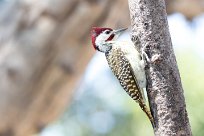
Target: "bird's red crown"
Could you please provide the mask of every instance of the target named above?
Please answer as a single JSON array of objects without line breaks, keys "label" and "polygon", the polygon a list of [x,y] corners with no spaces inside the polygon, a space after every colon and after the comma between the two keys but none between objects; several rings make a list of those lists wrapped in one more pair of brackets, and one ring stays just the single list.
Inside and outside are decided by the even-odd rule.
[{"label": "bird's red crown", "polygon": [[[95,43],[97,36],[101,34],[103,31],[108,30],[113,31],[113,29],[109,28],[96,27],[92,27],[91,33],[92,43],[93,46],[96,50],[96,43]],[[113,39],[114,37],[114,35],[112,35],[105,41],[109,41]]]}]

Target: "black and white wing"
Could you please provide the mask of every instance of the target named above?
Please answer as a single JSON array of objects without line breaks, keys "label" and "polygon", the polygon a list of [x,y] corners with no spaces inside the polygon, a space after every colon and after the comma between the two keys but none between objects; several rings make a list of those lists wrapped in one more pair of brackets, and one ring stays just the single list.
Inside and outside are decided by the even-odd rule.
[{"label": "black and white wing", "polygon": [[143,93],[140,87],[139,86],[137,79],[134,74],[133,68],[132,68],[130,63],[120,48],[114,48],[105,54],[110,68],[119,81],[124,90],[127,92],[132,99],[139,103],[139,104],[142,109],[146,114],[150,120],[153,126],[153,119],[150,111],[145,103],[145,99],[143,97]]},{"label": "black and white wing", "polygon": [[134,72],[132,68],[130,63],[124,54],[121,50],[120,48],[118,49],[112,49],[110,52],[106,53],[106,58],[108,62],[109,66],[114,74],[116,76],[124,90],[129,94],[131,98],[137,102],[139,101],[137,100],[141,100],[143,99],[142,92],[141,88],[140,88],[136,78],[134,75]]}]

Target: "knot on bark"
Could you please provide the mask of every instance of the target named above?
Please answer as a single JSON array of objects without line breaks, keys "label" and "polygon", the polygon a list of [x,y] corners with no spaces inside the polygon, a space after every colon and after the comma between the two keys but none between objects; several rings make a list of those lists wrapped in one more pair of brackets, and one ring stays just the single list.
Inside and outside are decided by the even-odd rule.
[{"label": "knot on bark", "polygon": [[160,54],[156,54],[152,56],[151,61],[153,64],[158,64],[163,60]]}]

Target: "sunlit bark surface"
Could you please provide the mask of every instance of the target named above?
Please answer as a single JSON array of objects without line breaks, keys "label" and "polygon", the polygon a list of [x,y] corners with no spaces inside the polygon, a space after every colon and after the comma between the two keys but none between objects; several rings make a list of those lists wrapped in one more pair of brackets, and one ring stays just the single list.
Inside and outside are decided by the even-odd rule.
[{"label": "sunlit bark surface", "polygon": [[132,32],[132,40],[136,43],[140,43],[139,49],[145,51],[149,60],[147,63],[146,71],[148,87],[147,88],[148,95],[150,107],[154,120],[154,132],[156,136],[191,136],[192,134],[187,112],[186,107],[184,95],[179,72],[173,48],[169,31],[168,26],[166,10],[164,0],[129,0],[129,5],[131,18]]}]

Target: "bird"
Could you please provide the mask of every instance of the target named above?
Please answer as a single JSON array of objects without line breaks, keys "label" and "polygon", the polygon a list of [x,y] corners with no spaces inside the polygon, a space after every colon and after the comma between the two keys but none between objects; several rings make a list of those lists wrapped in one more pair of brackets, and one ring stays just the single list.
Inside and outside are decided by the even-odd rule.
[{"label": "bird", "polygon": [[111,28],[105,27],[92,27],[91,32],[91,38],[92,44],[94,49],[105,54],[106,59],[111,70],[118,80],[120,84],[122,87],[133,100],[137,102],[143,111],[145,112],[151,123],[153,127],[154,125],[154,120],[152,115],[147,105],[146,105],[144,92],[146,89],[147,84],[146,80],[145,69],[145,65],[143,55],[140,54],[133,43],[134,42],[126,41],[117,41],[118,37],[128,28],[124,28],[115,30]]}]

